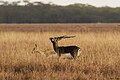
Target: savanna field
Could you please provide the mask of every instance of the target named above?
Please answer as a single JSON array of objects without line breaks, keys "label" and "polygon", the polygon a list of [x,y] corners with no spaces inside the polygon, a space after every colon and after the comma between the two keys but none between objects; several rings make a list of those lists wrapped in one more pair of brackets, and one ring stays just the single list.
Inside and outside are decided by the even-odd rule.
[{"label": "savanna field", "polygon": [[[120,24],[104,24],[99,23],[95,24],[0,24],[0,80],[120,80]],[[52,44],[49,39],[51,37],[59,36],[63,36],[64,35],[76,36],[77,37],[73,38],[66,39],[59,41],[59,46],[66,46],[75,45],[80,47],[82,51],[80,55],[77,59],[73,59],[70,55],[62,55],[59,60],[55,52],[54,52]],[[33,51],[35,44],[37,45],[37,49]]]}]

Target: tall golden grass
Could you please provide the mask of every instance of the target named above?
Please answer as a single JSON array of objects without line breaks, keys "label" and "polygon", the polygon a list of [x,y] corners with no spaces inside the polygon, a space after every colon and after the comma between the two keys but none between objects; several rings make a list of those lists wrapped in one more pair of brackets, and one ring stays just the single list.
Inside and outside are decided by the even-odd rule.
[{"label": "tall golden grass", "polygon": [[[114,27],[114,25],[112,29],[108,27],[108,31],[106,31],[107,29],[105,26],[103,32],[100,27],[95,27],[89,28],[91,27],[84,27],[80,24],[80,29],[78,26],[78,31],[75,32],[75,30],[71,31],[73,29],[70,29],[64,25],[61,26],[66,28],[63,32],[63,29],[61,32],[61,28],[57,29],[58,28],[51,29],[52,27],[46,29],[46,27],[42,28],[37,27],[38,31],[32,31],[32,29],[29,31],[25,31],[27,28],[24,31],[24,26],[20,31],[18,27],[16,30],[15,26],[17,27],[21,25],[14,25],[14,27],[8,26],[10,27],[6,27],[4,23],[5,27],[3,31],[3,24],[0,30],[0,80],[120,80],[120,32],[118,31],[119,27],[118,29],[114,29]],[[52,43],[49,40],[50,37],[58,36],[62,36],[60,35],[75,35],[76,37],[74,38],[61,40],[59,43],[59,46],[77,45],[81,48],[82,52],[79,58],[75,60],[70,57],[72,56],[68,56],[62,55],[62,56],[58,62],[58,60],[52,47]],[[38,44],[38,51],[41,53],[32,53],[32,49],[34,48],[34,44]],[[46,31],[40,31],[44,29]],[[71,26],[76,26],[75,24]],[[34,28],[34,26],[30,28]],[[82,29],[85,28],[84,30]],[[93,28],[94,32],[92,29]]]}]

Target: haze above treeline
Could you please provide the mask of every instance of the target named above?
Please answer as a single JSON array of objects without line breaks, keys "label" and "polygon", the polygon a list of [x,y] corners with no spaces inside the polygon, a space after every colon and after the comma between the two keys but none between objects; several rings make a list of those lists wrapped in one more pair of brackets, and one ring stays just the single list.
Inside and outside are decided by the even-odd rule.
[{"label": "haze above treeline", "polygon": [[3,1],[0,2],[0,23],[99,23],[119,23],[120,21],[120,7],[113,8],[111,7],[106,6],[102,7],[97,7],[87,4],[79,4],[81,3],[71,4],[66,6],[62,6],[50,3],[46,4],[41,2],[34,2],[32,3],[26,0],[25,2],[24,0],[24,4],[20,5],[20,2],[18,1],[10,3],[6,1],[5,2]]}]

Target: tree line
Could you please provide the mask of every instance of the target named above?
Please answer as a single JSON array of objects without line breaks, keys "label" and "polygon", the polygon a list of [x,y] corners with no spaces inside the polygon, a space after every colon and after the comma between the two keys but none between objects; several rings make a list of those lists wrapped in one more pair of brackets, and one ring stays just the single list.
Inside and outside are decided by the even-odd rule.
[{"label": "tree line", "polygon": [[120,7],[113,8],[111,7],[106,6],[104,7],[97,7],[87,4],[73,4],[65,6],[62,6],[49,3],[50,4],[45,4],[41,2],[37,2],[31,3],[26,1],[26,4],[24,5],[20,5],[16,2],[10,4],[6,2],[0,5],[0,23],[96,23],[100,22],[109,23],[119,23],[120,21]]}]

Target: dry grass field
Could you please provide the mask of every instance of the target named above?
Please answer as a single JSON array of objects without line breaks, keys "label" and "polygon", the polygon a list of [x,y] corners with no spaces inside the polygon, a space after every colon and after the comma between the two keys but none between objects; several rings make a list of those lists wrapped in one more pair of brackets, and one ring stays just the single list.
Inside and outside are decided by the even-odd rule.
[{"label": "dry grass field", "polygon": [[[120,80],[120,25],[118,24],[103,24],[97,23],[99,24],[0,24],[0,80]],[[59,44],[60,46],[75,45],[79,46],[81,48],[82,52],[80,55],[80,57],[76,59],[72,59],[70,55],[62,55],[58,62],[58,58],[55,53],[52,47],[52,44],[49,39],[51,37],[57,36],[61,36],[62,35],[73,35],[77,36],[75,38],[65,39],[60,41]],[[33,53],[32,52],[32,48],[33,50],[35,44],[39,45],[38,46],[37,51]]]}]

